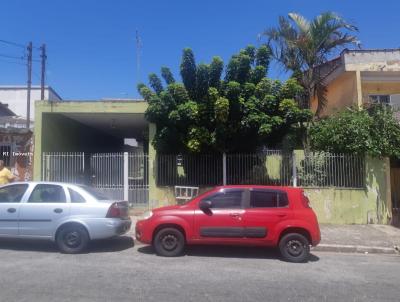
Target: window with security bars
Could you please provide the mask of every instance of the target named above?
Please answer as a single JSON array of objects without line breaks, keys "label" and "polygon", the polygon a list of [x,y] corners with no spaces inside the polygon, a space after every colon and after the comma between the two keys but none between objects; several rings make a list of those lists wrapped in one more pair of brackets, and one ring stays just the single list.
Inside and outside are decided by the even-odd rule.
[{"label": "window with security bars", "polygon": [[390,95],[369,95],[369,101],[373,104],[378,104],[389,105],[390,101]]}]

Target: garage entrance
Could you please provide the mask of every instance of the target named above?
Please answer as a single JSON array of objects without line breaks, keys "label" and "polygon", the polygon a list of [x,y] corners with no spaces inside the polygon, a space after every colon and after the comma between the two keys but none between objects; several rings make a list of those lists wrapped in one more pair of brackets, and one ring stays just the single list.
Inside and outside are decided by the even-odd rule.
[{"label": "garage entrance", "polygon": [[53,103],[47,102],[36,102],[34,180],[61,181],[79,183],[94,186],[113,199],[124,199],[129,201],[132,206],[148,205],[148,123],[144,116],[148,103],[139,101],[112,100],[108,101],[65,101]]}]

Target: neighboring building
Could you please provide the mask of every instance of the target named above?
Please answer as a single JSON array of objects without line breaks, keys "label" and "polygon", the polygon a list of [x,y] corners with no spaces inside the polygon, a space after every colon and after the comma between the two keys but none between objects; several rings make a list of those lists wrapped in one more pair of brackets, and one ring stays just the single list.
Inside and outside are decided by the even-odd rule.
[{"label": "neighboring building", "polygon": [[[26,118],[27,116],[27,86],[0,86],[0,103],[5,105],[18,116]],[[35,115],[35,108],[34,104],[36,100],[41,100],[41,91],[40,86],[32,86],[31,92],[30,113],[30,118],[33,122]],[[45,86],[45,100],[54,101],[58,101],[62,98],[49,86]]]},{"label": "neighboring building", "polygon": [[[31,93],[29,130],[26,128],[27,122],[27,86],[0,86],[0,159],[4,160],[6,165],[10,167],[19,180],[28,180],[32,179],[33,149],[33,130],[35,115],[35,101],[40,100],[41,96],[41,91],[40,86],[32,86]],[[44,96],[46,100],[55,101],[61,100],[61,97],[50,87],[46,85]]]},{"label": "neighboring building", "polygon": [[[322,75],[327,75],[325,82],[328,90],[327,95],[327,105],[323,110],[322,115],[329,115],[337,111],[346,107],[356,106],[360,107],[369,103],[381,103],[391,105],[396,109],[400,109],[400,49],[384,49],[380,50],[344,50],[339,57],[324,64],[320,67]],[[311,102],[311,108],[315,111],[317,107],[317,102],[314,98]]]},{"label": "neighboring building", "polygon": [[[362,107],[372,104],[385,104],[392,107],[397,118],[400,122],[400,49],[376,49],[372,50],[344,50],[339,57],[332,60],[324,64],[319,67],[322,76],[326,76],[325,83],[327,86],[327,103],[321,114],[323,116],[328,116],[347,107]],[[390,163],[390,178],[385,181],[390,184],[392,215],[392,223],[400,226],[400,187],[398,181],[400,173],[400,160],[391,158]],[[311,109],[316,112],[317,102],[315,98],[311,100]]]},{"label": "neighboring building", "polygon": [[26,119],[18,116],[13,112],[5,104],[0,104],[0,159],[4,160],[6,166],[10,167],[12,172],[16,175],[18,180],[30,180],[32,175],[33,150],[32,133],[31,129],[26,129]]}]

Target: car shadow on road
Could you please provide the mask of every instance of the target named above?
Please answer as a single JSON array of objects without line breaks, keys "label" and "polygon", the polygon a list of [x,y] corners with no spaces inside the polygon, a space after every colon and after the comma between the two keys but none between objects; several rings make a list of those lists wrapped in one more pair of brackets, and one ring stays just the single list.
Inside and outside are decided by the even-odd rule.
[{"label": "car shadow on road", "polygon": [[19,239],[1,239],[0,242],[0,250],[24,251],[41,252],[48,252],[52,253],[54,252],[58,252],[58,250],[54,243],[50,241],[45,240]]},{"label": "car shadow on road", "polygon": [[[212,257],[235,258],[263,259],[272,259],[284,261],[280,256],[279,252],[275,248],[255,247],[229,246],[202,246],[190,246],[186,248],[184,255],[191,257],[193,256],[198,257]],[[152,246],[144,246],[138,248],[138,252],[145,254],[156,254]],[[319,257],[311,253],[308,262],[314,262],[319,261]]]},{"label": "car shadow on road", "polygon": [[126,250],[134,247],[134,240],[132,237],[128,236],[121,236],[115,238],[100,240],[92,241],[89,246],[88,253],[97,253],[112,252],[116,252]]},{"label": "car shadow on road", "polygon": [[[34,240],[30,239],[26,240],[18,239],[0,239],[0,250],[26,251],[39,252],[59,253],[59,251],[54,243],[50,241],[44,240]],[[134,247],[134,241],[132,237],[128,236],[122,236],[114,238],[101,240],[97,240],[90,242],[88,249],[84,252],[85,254],[96,253],[116,252],[126,250]]]}]

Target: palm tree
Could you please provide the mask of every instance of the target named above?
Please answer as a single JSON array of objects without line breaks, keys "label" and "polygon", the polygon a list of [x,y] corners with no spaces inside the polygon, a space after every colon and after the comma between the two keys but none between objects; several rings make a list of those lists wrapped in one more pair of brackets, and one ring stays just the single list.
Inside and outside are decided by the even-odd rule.
[{"label": "palm tree", "polygon": [[335,13],[331,12],[325,12],[310,21],[301,15],[294,13],[289,13],[287,17],[280,17],[278,27],[268,29],[261,34],[268,38],[268,43],[271,48],[274,58],[283,65],[286,71],[293,71],[292,76],[297,78],[305,89],[304,100],[309,107],[310,97],[316,97],[318,102],[316,113],[316,117],[319,117],[322,110],[326,105],[327,101],[326,97],[327,89],[325,81],[328,75],[332,73],[337,66],[334,65],[323,69],[318,67],[327,62],[333,55],[337,55],[340,50],[345,48],[351,44],[360,45],[359,40],[350,32],[357,32],[358,28],[347,22]]}]

